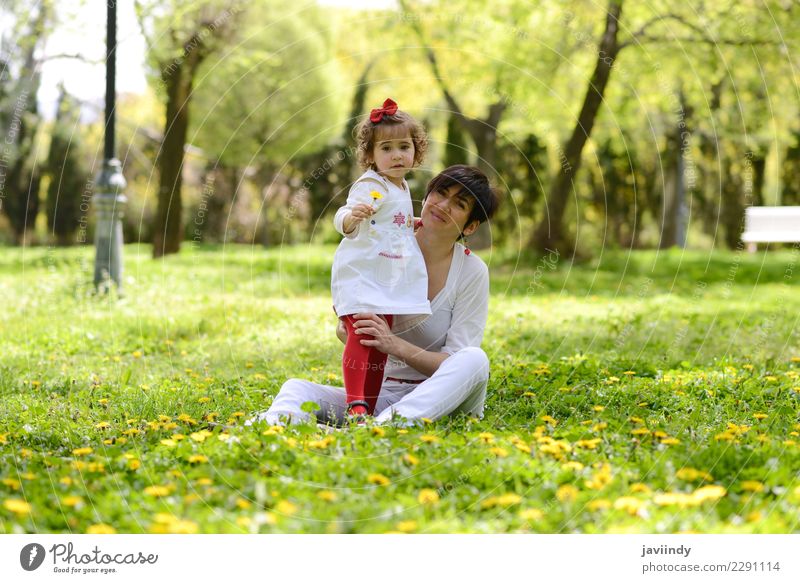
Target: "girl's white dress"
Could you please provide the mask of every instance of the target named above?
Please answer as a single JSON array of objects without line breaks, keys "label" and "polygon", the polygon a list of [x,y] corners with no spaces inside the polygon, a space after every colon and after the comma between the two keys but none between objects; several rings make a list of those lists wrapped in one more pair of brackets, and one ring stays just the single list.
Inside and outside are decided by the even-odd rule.
[{"label": "girl's white dress", "polygon": [[[336,251],[332,267],[331,287],[335,311],[339,317],[361,312],[390,315],[419,315],[420,319],[412,318],[415,324],[432,312],[427,297],[427,273],[423,257],[414,236],[413,208],[408,186],[404,179],[402,189],[373,170],[367,170],[351,187],[345,206],[339,209],[334,220],[335,227],[344,237]],[[371,218],[361,221],[352,233],[344,234],[343,220],[354,206],[361,203],[374,205],[376,212]],[[372,192],[380,193],[380,199],[373,198]],[[411,322],[406,319],[406,328]]]}]

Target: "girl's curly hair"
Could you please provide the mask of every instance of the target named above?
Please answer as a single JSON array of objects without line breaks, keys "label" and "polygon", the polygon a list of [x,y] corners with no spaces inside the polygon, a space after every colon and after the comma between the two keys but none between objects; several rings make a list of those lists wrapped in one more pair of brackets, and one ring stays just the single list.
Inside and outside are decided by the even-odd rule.
[{"label": "girl's curly hair", "polygon": [[357,160],[362,169],[374,169],[373,152],[376,140],[376,135],[383,140],[399,138],[410,136],[414,146],[414,166],[422,165],[427,149],[428,141],[426,131],[422,124],[404,111],[398,110],[394,115],[384,115],[379,123],[374,123],[368,118],[361,122],[354,130],[354,136],[356,143]]}]

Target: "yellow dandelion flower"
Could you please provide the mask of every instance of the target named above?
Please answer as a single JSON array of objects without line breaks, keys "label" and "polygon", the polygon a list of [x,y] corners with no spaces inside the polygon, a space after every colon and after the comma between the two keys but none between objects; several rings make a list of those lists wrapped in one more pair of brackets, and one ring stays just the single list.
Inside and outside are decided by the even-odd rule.
[{"label": "yellow dandelion flower", "polygon": [[763,483],[759,481],[751,480],[746,480],[741,483],[742,490],[756,493],[764,491],[765,487]]},{"label": "yellow dandelion flower", "polygon": [[595,511],[606,510],[611,507],[611,502],[606,499],[596,499],[589,502],[586,506],[589,511]]},{"label": "yellow dandelion flower", "polygon": [[580,471],[585,467],[582,463],[575,461],[569,461],[561,465],[562,470],[573,471]]},{"label": "yellow dandelion flower", "polygon": [[691,496],[699,503],[707,501],[714,501],[723,497],[728,493],[724,487],[715,485],[709,485],[696,489]]},{"label": "yellow dandelion flower", "polygon": [[382,474],[377,473],[373,473],[368,475],[367,480],[368,483],[380,486],[388,486],[391,482],[389,478]]},{"label": "yellow dandelion flower", "polygon": [[141,358],[142,356],[142,352],[137,350],[132,353],[132,356],[135,358]]},{"label": "yellow dandelion flower", "polygon": [[507,450],[501,447],[491,447],[493,448],[489,448],[489,452],[500,458],[504,458],[508,456],[509,455]]},{"label": "yellow dandelion flower", "polygon": [[428,434],[422,434],[419,439],[423,442],[426,443],[436,443],[440,441],[440,438],[434,435]]},{"label": "yellow dandelion flower", "polygon": [[417,498],[418,502],[422,505],[435,505],[440,499],[438,494],[435,490],[427,488],[423,488],[419,493]]},{"label": "yellow dandelion flower", "polygon": [[204,429],[197,432],[193,432],[188,436],[194,441],[200,443],[204,442],[207,438],[213,435],[210,431]]},{"label": "yellow dandelion flower", "polygon": [[68,476],[64,476],[66,477],[62,477],[59,481],[59,483],[66,486],[70,486],[73,482],[72,478]]},{"label": "yellow dandelion flower", "polygon": [[545,415],[540,417],[540,420],[554,427],[559,423],[556,419],[549,415]]},{"label": "yellow dandelion flower", "polygon": [[578,488],[573,485],[569,484],[564,484],[557,489],[556,494],[556,498],[561,502],[571,502],[575,500],[579,492]]},{"label": "yellow dandelion flower", "polygon": [[538,509],[534,508],[527,508],[519,511],[518,515],[520,519],[527,521],[537,521],[542,519],[544,515],[542,511]]},{"label": "yellow dandelion flower", "polygon": [[404,520],[406,521],[401,521],[397,523],[396,528],[400,533],[411,533],[417,530],[419,524],[414,520]]},{"label": "yellow dandelion flower", "polygon": [[680,444],[680,440],[677,439],[673,437],[668,437],[663,439],[662,439],[660,443],[664,445],[675,445]]},{"label": "yellow dandelion flower", "polygon": [[109,422],[104,421],[96,424],[95,423],[95,428],[98,429],[106,429],[112,426]]},{"label": "yellow dandelion flower", "polygon": [[82,448],[73,449],[72,451],[73,455],[78,456],[82,456],[91,454],[94,450],[90,447],[84,447]]},{"label": "yellow dandelion flower", "polygon": [[641,500],[637,498],[628,496],[623,496],[614,501],[613,507],[616,509],[625,511],[632,515],[636,515],[643,508],[645,503]]},{"label": "yellow dandelion flower", "polygon": [[27,502],[20,499],[12,498],[4,500],[3,506],[8,510],[20,516],[30,514],[31,510],[31,505]]},{"label": "yellow dandelion flower", "polygon": [[768,417],[768,415],[763,413],[756,413],[752,415],[755,419],[760,420],[764,419]]},{"label": "yellow dandelion flower", "polygon": [[633,376],[637,374],[634,370],[623,371],[623,375],[629,376]]},{"label": "yellow dandelion flower", "polygon": [[20,482],[18,480],[11,478],[3,478],[0,482],[4,485],[13,490],[19,490],[21,486]]},{"label": "yellow dandelion flower", "polygon": [[605,410],[605,407],[601,405],[596,405],[591,408],[596,412],[601,412]]},{"label": "yellow dandelion flower", "polygon": [[77,506],[83,502],[83,499],[79,496],[72,495],[64,497],[61,501],[65,506],[69,507],[73,507]]},{"label": "yellow dandelion flower", "polygon": [[374,190],[370,192],[370,195],[373,200],[380,200],[384,197],[383,196],[379,191],[375,190]]},{"label": "yellow dandelion flower", "polygon": [[601,443],[602,439],[600,438],[595,438],[591,439],[586,439],[578,440],[575,444],[576,447],[587,449],[595,449]]},{"label": "yellow dandelion flower", "polygon": [[631,484],[630,489],[631,493],[641,493],[648,494],[651,492],[651,488],[645,484],[639,482]]},{"label": "yellow dandelion flower", "polygon": [[116,534],[117,532],[113,527],[107,524],[103,523],[97,523],[89,526],[86,531],[86,534],[100,534],[105,535],[112,534]]},{"label": "yellow dandelion flower", "polygon": [[127,465],[128,469],[134,471],[138,470],[141,466],[141,461],[138,459],[129,459]]},{"label": "yellow dandelion flower", "polygon": [[692,482],[700,480],[709,481],[713,481],[712,475],[704,471],[689,467],[684,467],[675,472],[675,476],[679,479]]},{"label": "yellow dandelion flower", "polygon": [[408,453],[403,455],[403,461],[412,466],[418,465],[419,461],[419,459],[415,456],[412,454]]},{"label": "yellow dandelion flower", "polygon": [[290,516],[296,513],[299,509],[296,505],[291,502],[287,500],[281,500],[275,505],[274,510],[278,513],[284,515]]},{"label": "yellow dandelion flower", "polygon": [[382,428],[377,426],[373,426],[371,429],[371,433],[373,436],[380,437],[384,437],[385,435],[385,430]]},{"label": "yellow dandelion flower", "polygon": [[491,433],[487,432],[483,432],[478,435],[479,440],[484,443],[493,443],[494,441],[494,435]]},{"label": "yellow dandelion flower", "polygon": [[163,445],[167,447],[174,447],[178,444],[175,440],[166,438],[168,439],[161,439],[160,442]]},{"label": "yellow dandelion flower", "polygon": [[248,500],[244,498],[238,498],[235,503],[237,507],[243,510],[249,509],[252,505],[252,503]]},{"label": "yellow dandelion flower", "polygon": [[145,488],[144,493],[157,498],[160,497],[164,497],[169,495],[171,490],[168,486],[153,485]]},{"label": "yellow dandelion flower", "polygon": [[317,497],[321,500],[327,502],[335,502],[338,497],[336,493],[328,490],[324,490],[317,493]]},{"label": "yellow dandelion flower", "polygon": [[652,499],[654,503],[659,506],[677,506],[684,507],[693,505],[694,500],[692,496],[688,494],[677,492],[670,492],[658,494]]},{"label": "yellow dandelion flower", "polygon": [[199,464],[208,462],[208,460],[207,456],[199,454],[197,454],[189,456],[188,461],[191,464]]}]

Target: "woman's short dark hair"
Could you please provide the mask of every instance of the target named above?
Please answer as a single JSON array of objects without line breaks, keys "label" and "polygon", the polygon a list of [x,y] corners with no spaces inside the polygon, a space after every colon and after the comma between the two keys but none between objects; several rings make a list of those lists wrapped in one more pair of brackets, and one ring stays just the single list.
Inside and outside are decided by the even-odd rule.
[{"label": "woman's short dark hair", "polygon": [[460,188],[456,195],[464,198],[473,197],[475,202],[465,226],[476,220],[482,223],[492,218],[496,211],[499,203],[499,197],[496,189],[490,185],[488,177],[476,167],[464,165],[454,165],[445,169],[432,179],[427,185],[426,194],[432,192],[442,192],[456,186]]}]

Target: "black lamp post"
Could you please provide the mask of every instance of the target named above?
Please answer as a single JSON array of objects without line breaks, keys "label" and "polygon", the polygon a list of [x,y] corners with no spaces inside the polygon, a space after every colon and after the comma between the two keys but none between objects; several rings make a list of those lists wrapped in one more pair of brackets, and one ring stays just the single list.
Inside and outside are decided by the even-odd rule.
[{"label": "black lamp post", "polygon": [[94,276],[95,288],[106,290],[110,280],[114,282],[121,292],[123,263],[122,254],[122,218],[127,199],[123,192],[126,186],[120,161],[114,157],[115,145],[115,71],[116,49],[116,0],[107,0],[106,86],[104,159],[103,166],[96,180],[96,192],[93,199],[97,221],[95,231],[95,240],[96,254]]}]

